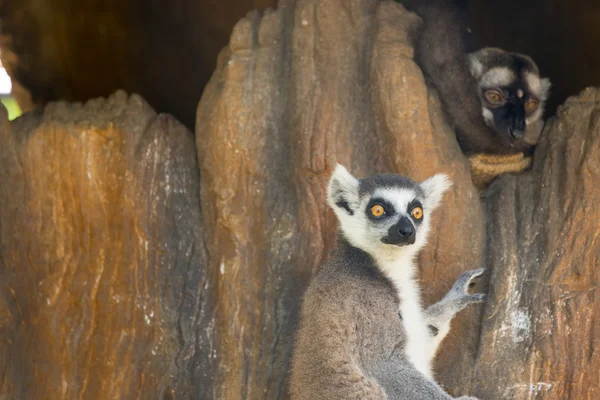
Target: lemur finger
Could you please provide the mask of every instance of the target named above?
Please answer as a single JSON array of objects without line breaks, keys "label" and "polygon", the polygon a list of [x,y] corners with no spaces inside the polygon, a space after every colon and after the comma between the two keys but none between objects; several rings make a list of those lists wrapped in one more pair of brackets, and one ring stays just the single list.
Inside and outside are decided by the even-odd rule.
[{"label": "lemur finger", "polygon": [[461,309],[466,307],[467,305],[477,303],[481,303],[487,300],[487,296],[486,295],[481,293],[476,293],[478,294],[467,295],[463,296],[459,301],[460,306],[459,306]]},{"label": "lemur finger", "polygon": [[467,296],[470,302],[475,303],[479,303],[487,301],[487,295],[482,293],[477,293],[475,294],[469,295]]},{"label": "lemur finger", "polygon": [[454,284],[452,290],[458,292],[462,292],[466,293],[472,280],[480,276],[485,272],[485,268],[479,268],[481,269],[472,270],[464,272],[461,274]]},{"label": "lemur finger", "polygon": [[480,268],[471,271],[467,271],[472,273],[472,278],[474,278],[478,277],[482,275],[486,272],[486,268]]}]

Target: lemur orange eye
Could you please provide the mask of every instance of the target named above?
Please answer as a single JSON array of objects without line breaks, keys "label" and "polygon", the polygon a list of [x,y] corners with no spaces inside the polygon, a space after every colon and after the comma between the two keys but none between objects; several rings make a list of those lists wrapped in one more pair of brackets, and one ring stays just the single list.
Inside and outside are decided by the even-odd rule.
[{"label": "lemur orange eye", "polygon": [[537,107],[539,102],[535,99],[530,99],[525,102],[525,109],[530,112],[535,110]]},{"label": "lemur orange eye", "polygon": [[490,103],[495,105],[497,104],[501,104],[503,101],[503,97],[501,93],[496,90],[489,90],[485,92],[485,94],[486,100]]},{"label": "lemur orange eye", "polygon": [[423,212],[422,208],[417,206],[418,207],[413,208],[411,212],[411,216],[417,220],[420,220],[423,216]]},{"label": "lemur orange eye", "polygon": [[384,207],[378,204],[371,206],[371,214],[376,217],[381,217],[385,212],[385,211]]}]

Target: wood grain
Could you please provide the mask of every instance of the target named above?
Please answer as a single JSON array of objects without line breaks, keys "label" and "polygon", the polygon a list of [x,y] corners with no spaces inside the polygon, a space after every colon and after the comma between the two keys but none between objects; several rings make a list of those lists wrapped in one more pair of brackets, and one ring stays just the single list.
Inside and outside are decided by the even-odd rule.
[{"label": "wood grain", "polygon": [[169,115],[158,115],[138,96],[128,97],[122,91],[108,99],[73,105],[58,103],[49,105],[43,113],[29,114],[9,124],[4,111],[0,133],[0,369],[0,397],[18,399],[148,398],[174,399],[173,394],[201,392],[211,383],[210,367],[213,357],[212,307],[215,293],[204,267],[205,253],[198,192],[198,169],[191,133]]}]

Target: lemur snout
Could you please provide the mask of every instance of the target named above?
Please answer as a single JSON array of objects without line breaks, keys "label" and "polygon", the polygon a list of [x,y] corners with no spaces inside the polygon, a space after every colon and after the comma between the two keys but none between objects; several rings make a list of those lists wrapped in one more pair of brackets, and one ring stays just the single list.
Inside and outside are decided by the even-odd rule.
[{"label": "lemur snout", "polygon": [[511,138],[515,140],[521,139],[526,133],[525,110],[522,100],[519,104],[515,104],[510,108],[509,115],[510,125],[508,128],[508,132]]},{"label": "lemur snout", "polygon": [[387,236],[381,239],[382,243],[391,244],[399,246],[414,244],[416,239],[416,232],[414,227],[412,223],[408,217],[404,216],[396,223],[389,228]]},{"label": "lemur snout", "polygon": [[509,135],[514,139],[517,140],[523,137],[525,133],[525,131],[520,129],[510,128],[508,130]]}]

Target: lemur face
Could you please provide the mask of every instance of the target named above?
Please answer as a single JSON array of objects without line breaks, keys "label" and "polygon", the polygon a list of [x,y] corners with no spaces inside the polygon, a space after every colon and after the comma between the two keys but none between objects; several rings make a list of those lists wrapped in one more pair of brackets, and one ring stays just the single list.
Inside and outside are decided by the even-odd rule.
[{"label": "lemur face", "polygon": [[482,109],[482,114],[486,124],[511,146],[520,141],[527,141],[527,126],[542,118],[544,105],[549,93],[550,81],[546,78],[540,78],[538,67],[532,59],[527,56],[516,53],[512,53],[493,48],[486,48],[468,55],[471,74],[477,82]]},{"label": "lemur face", "polygon": [[420,184],[400,175],[377,175],[359,180],[355,178],[342,166],[338,164],[330,180],[328,191],[328,201],[339,219],[342,233],[351,244],[373,255],[386,251],[419,250],[425,244],[429,228],[429,218],[431,213],[438,205],[444,192],[449,188],[450,184],[445,174],[438,174]]}]

